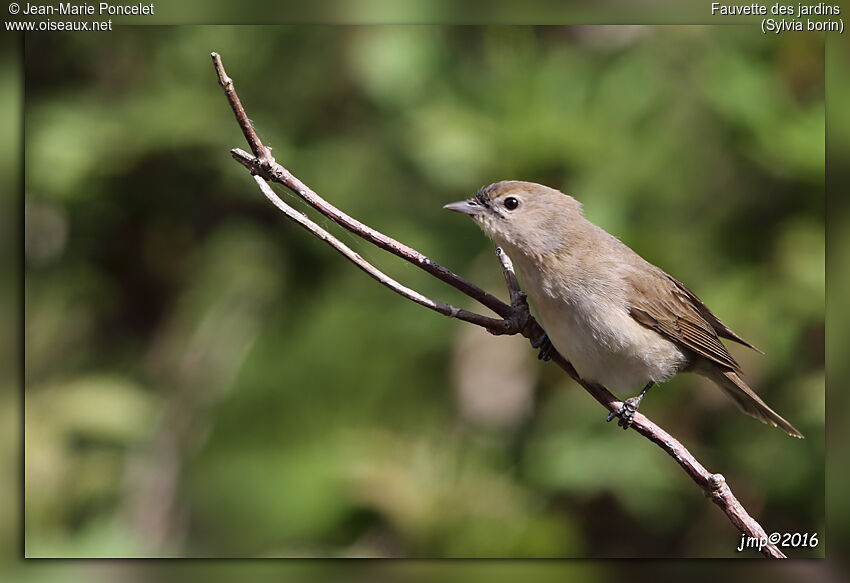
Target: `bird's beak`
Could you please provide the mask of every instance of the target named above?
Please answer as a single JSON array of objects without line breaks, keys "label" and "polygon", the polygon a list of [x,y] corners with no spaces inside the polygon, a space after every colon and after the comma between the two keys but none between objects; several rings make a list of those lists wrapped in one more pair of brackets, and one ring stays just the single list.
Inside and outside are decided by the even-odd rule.
[{"label": "bird's beak", "polygon": [[449,210],[472,216],[483,213],[485,209],[476,201],[473,199],[446,204],[443,208]]}]

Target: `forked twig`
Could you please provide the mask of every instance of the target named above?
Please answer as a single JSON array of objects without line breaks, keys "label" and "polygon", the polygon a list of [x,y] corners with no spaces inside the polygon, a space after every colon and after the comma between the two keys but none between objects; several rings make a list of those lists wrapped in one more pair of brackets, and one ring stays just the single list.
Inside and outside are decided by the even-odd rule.
[{"label": "forked twig", "polygon": [[[537,346],[545,333],[529,311],[525,296],[520,288],[509,257],[498,248],[497,252],[511,297],[510,306],[412,248],[356,220],[330,204],[273,159],[270,148],[263,145],[253,128],[237,95],[232,80],[225,72],[219,54],[211,54],[218,78],[253,155],[237,148],[230,151],[233,158],[250,170],[263,194],[289,218],[327,243],[383,285],[410,300],[444,315],[457,318],[482,327],[495,334],[521,334]],[[413,264],[462,292],[497,314],[501,318],[493,318],[433,300],[399,283],[379,270],[305,215],[286,204],[267,184],[267,180],[284,185],[315,209],[347,230]],[[722,475],[709,472],[681,443],[638,411],[634,416],[631,427],[673,457],[688,475],[714,503],[718,505],[742,534],[766,542],[760,549],[765,556],[772,558],[786,557],[778,547],[770,542],[764,529],[752,518],[735,497]],[[624,403],[602,386],[584,381],[564,357],[553,349],[549,353],[552,360],[597,400],[610,411],[617,411]]]}]

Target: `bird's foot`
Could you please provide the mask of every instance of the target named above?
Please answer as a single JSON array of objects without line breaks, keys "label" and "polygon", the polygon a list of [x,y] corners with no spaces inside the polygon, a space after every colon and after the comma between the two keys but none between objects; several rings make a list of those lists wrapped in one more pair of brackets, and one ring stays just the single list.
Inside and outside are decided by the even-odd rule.
[{"label": "bird's foot", "polygon": [[622,406],[616,411],[610,412],[605,421],[610,422],[615,416],[619,418],[618,425],[625,430],[629,429],[633,422],[634,416],[638,409],[643,397],[654,384],[654,382],[649,381],[639,394],[624,401]]},{"label": "bird's foot", "polygon": [[544,333],[533,341],[532,342],[532,346],[539,349],[538,360],[549,361],[552,353],[554,351],[554,347],[549,339],[548,335]]},{"label": "bird's foot", "polygon": [[625,430],[629,429],[633,422],[634,416],[638,409],[641,399],[638,396],[627,399],[617,411],[609,413],[606,419],[608,423],[615,417],[619,417],[618,426],[622,427]]}]

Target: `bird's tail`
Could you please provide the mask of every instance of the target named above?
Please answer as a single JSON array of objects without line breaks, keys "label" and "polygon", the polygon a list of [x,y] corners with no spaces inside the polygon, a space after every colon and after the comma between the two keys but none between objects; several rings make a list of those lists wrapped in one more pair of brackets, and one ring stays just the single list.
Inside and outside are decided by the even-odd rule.
[{"label": "bird's tail", "polygon": [[796,428],[774,411],[757,395],[735,371],[723,370],[712,366],[711,377],[736,403],[742,411],[768,424],[780,428],[790,435],[799,438],[805,437]]}]

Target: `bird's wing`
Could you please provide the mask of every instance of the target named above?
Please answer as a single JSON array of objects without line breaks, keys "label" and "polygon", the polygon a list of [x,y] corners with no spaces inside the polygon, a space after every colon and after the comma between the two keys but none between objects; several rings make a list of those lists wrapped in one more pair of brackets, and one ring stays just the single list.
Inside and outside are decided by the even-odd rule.
[{"label": "bird's wing", "polygon": [[642,271],[641,276],[627,278],[631,286],[627,298],[628,308],[631,316],[641,324],[655,330],[680,345],[722,366],[736,371],[740,370],[739,366],[719,339],[718,332],[713,325],[712,319],[720,322],[696,296],[659,269],[648,271]]},{"label": "bird's wing", "polygon": [[719,336],[734,341],[747,347],[761,354],[765,353],[740,337],[711,312],[707,306],[690,290],[683,284],[665,272],[665,276],[677,286],[691,301],[704,319],[712,326]]}]

